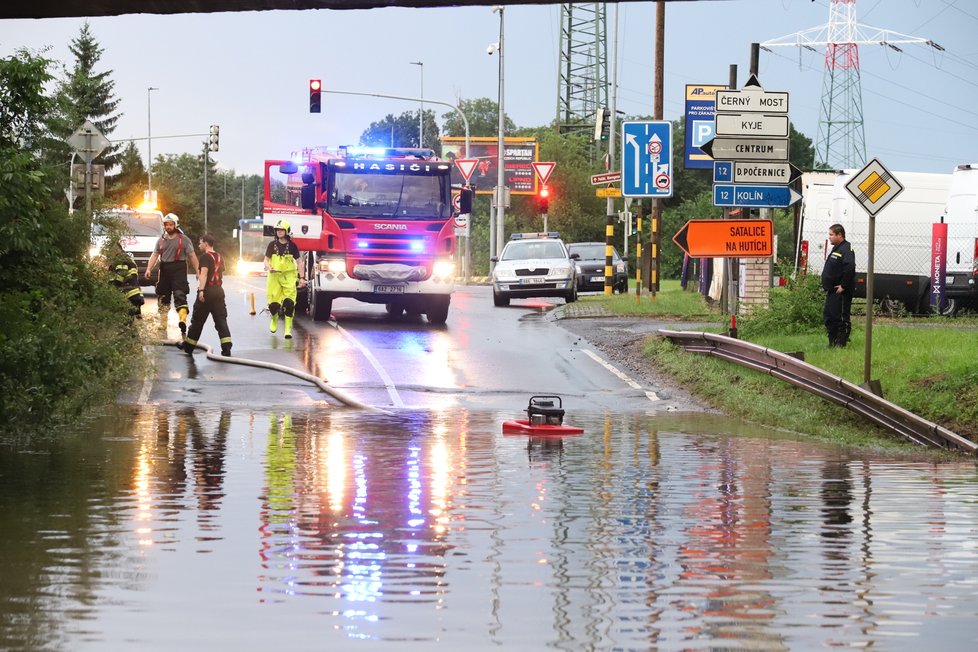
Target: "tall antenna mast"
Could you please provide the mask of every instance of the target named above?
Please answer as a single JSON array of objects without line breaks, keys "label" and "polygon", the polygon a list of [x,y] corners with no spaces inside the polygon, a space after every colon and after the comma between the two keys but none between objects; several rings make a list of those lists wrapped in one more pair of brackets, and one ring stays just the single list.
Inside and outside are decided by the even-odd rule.
[{"label": "tall antenna mast", "polygon": [[817,136],[815,147],[816,168],[845,169],[862,168],[866,162],[866,154],[858,45],[881,45],[902,53],[897,44],[925,44],[943,52],[944,48],[931,40],[856,23],[856,0],[831,0],[828,24],[780,37],[763,43],[760,47],[794,46],[816,51],[816,47],[825,46],[825,67]]},{"label": "tall antenna mast", "polygon": [[561,133],[581,129],[593,129],[597,112],[608,105],[608,63],[606,37],[606,3],[582,3],[578,4],[561,4],[560,47],[556,123]]}]

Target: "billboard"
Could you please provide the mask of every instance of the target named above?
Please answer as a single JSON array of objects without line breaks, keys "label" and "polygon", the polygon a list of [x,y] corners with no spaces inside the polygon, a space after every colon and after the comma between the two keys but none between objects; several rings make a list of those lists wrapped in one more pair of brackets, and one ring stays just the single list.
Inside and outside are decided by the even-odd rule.
[{"label": "billboard", "polygon": [[[454,162],[455,159],[477,159],[478,163],[470,179],[470,184],[474,186],[477,194],[490,195],[497,182],[497,165],[498,139],[494,137],[470,137],[470,151],[465,151],[465,137],[442,137],[442,158]],[[505,184],[514,195],[534,195],[538,192],[537,179],[532,166],[538,157],[538,145],[534,138],[508,138],[504,139],[504,174]],[[456,166],[452,167],[452,183],[461,185],[464,181]]]},{"label": "billboard", "polygon": [[685,86],[685,151],[684,168],[689,169],[713,169],[713,159],[699,148],[713,138],[715,131],[715,99],[717,90],[726,90],[727,86],[717,85],[696,85],[690,84]]}]

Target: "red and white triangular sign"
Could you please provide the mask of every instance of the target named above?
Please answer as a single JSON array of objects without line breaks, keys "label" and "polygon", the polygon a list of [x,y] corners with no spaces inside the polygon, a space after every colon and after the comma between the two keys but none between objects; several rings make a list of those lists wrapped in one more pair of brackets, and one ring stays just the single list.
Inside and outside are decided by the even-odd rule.
[{"label": "red and white triangular sign", "polygon": [[536,175],[540,178],[540,183],[545,185],[556,165],[556,162],[533,162],[532,165]]},{"label": "red and white triangular sign", "polygon": [[475,168],[478,163],[478,159],[456,159],[455,163],[467,184]]}]

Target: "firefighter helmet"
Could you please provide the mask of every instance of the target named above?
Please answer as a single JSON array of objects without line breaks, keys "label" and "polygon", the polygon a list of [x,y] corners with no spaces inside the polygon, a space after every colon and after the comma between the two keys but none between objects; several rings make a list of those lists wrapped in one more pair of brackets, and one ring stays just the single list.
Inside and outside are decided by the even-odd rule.
[{"label": "firefighter helmet", "polygon": [[279,220],[275,226],[275,230],[285,230],[287,234],[291,234],[291,226],[289,222],[285,220]]},{"label": "firefighter helmet", "polygon": [[166,222],[173,222],[175,227],[179,227],[179,219],[177,215],[173,213],[169,213],[163,217],[162,222],[165,225]]}]

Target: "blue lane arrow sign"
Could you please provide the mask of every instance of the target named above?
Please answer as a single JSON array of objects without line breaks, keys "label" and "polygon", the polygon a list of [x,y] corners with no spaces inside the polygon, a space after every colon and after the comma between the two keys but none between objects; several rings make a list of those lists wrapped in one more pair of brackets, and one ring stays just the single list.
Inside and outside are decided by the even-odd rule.
[{"label": "blue lane arrow sign", "polygon": [[627,121],[622,123],[622,180],[621,191],[623,196],[667,198],[673,196],[672,134],[672,123],[668,121]]},{"label": "blue lane arrow sign", "polygon": [[716,183],[713,187],[714,195],[713,202],[715,206],[737,206],[750,207],[785,208],[793,204],[800,199],[801,195],[788,186],[768,185],[730,184]]}]

